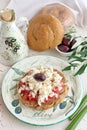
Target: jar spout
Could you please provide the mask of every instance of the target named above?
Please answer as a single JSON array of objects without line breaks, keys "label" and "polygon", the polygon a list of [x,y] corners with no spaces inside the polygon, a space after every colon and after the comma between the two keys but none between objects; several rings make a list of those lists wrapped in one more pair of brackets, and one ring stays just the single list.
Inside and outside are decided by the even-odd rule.
[{"label": "jar spout", "polygon": [[15,15],[14,10],[10,9],[4,9],[0,11],[0,17],[1,21],[7,22],[11,22],[15,20]]}]

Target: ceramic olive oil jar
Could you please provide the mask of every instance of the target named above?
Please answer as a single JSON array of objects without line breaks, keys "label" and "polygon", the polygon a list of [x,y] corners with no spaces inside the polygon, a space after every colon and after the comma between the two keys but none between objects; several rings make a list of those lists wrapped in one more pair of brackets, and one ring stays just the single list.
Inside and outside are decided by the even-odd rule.
[{"label": "ceramic olive oil jar", "polygon": [[[29,49],[28,47],[25,39],[19,28],[17,27],[16,23],[14,10],[10,9],[4,9],[6,10],[1,10],[0,13],[1,26],[0,29],[0,63],[7,65],[11,65],[24,58],[27,56],[28,56]],[[28,22],[29,21],[25,22],[25,23],[27,27]],[[19,23],[20,25],[22,21],[20,21]]]}]

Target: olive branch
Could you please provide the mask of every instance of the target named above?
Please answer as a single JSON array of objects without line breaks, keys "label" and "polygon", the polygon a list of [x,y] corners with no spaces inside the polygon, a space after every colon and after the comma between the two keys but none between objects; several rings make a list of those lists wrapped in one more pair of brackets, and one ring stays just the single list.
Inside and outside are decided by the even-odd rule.
[{"label": "olive branch", "polygon": [[65,71],[72,70],[74,72],[74,76],[79,75],[81,75],[85,70],[87,66],[87,37],[83,37],[85,38],[82,38],[82,42],[80,43],[81,44],[74,47],[73,48],[73,53],[69,56],[68,57],[69,66],[66,67],[62,70]]}]

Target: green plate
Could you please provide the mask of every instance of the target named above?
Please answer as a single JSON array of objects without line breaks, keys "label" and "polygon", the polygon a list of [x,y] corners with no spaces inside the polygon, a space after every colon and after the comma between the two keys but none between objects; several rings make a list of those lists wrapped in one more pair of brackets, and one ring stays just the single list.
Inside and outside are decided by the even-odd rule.
[{"label": "green plate", "polygon": [[55,57],[49,56],[34,56],[25,59],[13,65],[7,73],[3,81],[2,86],[2,96],[5,104],[8,109],[15,117],[24,122],[33,125],[44,126],[48,125],[52,125],[60,122],[63,121],[68,118],[71,114],[75,112],[79,105],[81,101],[83,93],[83,90],[82,83],[79,77],[74,77],[72,72],[71,71],[63,72],[66,77],[68,85],[69,85],[69,92],[68,94],[62,103],[50,109],[43,111],[39,111],[29,108],[25,107],[19,100],[17,94],[16,86],[22,76],[27,72],[29,68],[36,67],[40,65],[44,67],[47,67],[52,66],[57,69],[61,71],[63,71],[61,70],[69,64],[67,62]]}]

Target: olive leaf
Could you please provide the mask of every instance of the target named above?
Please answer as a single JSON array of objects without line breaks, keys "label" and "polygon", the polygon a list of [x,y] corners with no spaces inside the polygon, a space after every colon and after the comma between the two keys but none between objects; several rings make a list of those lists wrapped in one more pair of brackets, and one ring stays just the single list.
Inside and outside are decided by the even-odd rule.
[{"label": "olive leaf", "polygon": [[76,54],[76,53],[75,49],[74,51],[69,57],[68,55],[68,60],[72,59]]},{"label": "olive leaf", "polygon": [[83,58],[75,55],[73,55],[72,58],[74,58],[73,61],[78,61],[82,62],[86,59],[81,59]]},{"label": "olive leaf", "polygon": [[85,49],[79,52],[79,53],[82,57],[86,57],[87,55],[87,49]]},{"label": "olive leaf", "polygon": [[[85,41],[80,44],[82,45],[87,45],[87,41],[86,41]],[[86,37],[84,38],[87,40]]]},{"label": "olive leaf", "polygon": [[74,95],[74,91],[72,87],[71,90],[73,97]]},{"label": "olive leaf", "polygon": [[70,27],[66,33],[67,34],[71,34],[76,32],[76,30],[73,26],[71,27]]},{"label": "olive leaf", "polygon": [[53,108],[53,112],[56,111],[57,107],[57,106],[56,104]]},{"label": "olive leaf", "polygon": [[75,105],[75,102],[71,100],[69,101],[70,103]]},{"label": "olive leaf", "polygon": [[73,98],[69,96],[64,97],[71,100],[73,100]]},{"label": "olive leaf", "polygon": [[61,71],[66,71],[71,69],[71,66],[68,66],[66,67]]},{"label": "olive leaf", "polygon": [[13,81],[20,81],[20,78],[15,78],[17,79],[13,79]]},{"label": "olive leaf", "polygon": [[14,86],[10,88],[10,91],[15,89],[17,86],[17,84],[15,85]]},{"label": "olive leaf", "polygon": [[79,75],[81,75],[85,70],[87,66],[87,64],[84,64],[84,65],[80,67],[80,68],[74,75],[74,76]]},{"label": "olive leaf", "polygon": [[21,70],[17,68],[12,67],[12,68],[16,73],[20,75],[24,75],[26,73]]},{"label": "olive leaf", "polygon": [[65,117],[66,116],[74,109],[75,105],[74,103],[73,105],[67,113],[65,113]]},{"label": "olive leaf", "polygon": [[83,62],[85,60],[80,57],[76,56],[72,57],[75,58],[76,62],[77,61]]}]

